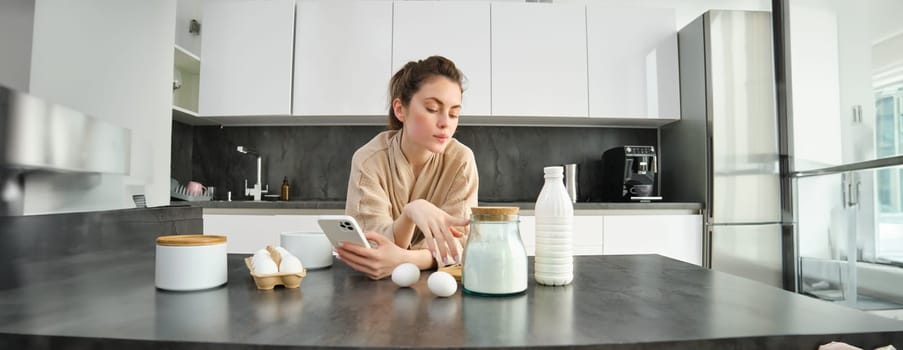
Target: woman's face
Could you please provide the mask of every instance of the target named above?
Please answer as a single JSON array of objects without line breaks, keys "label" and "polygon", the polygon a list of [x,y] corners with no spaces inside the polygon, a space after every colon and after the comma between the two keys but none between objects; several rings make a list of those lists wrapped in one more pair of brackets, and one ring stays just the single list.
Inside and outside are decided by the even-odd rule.
[{"label": "woman's face", "polygon": [[458,125],[458,119],[461,108],[462,95],[460,86],[446,77],[439,76],[431,78],[425,81],[418,92],[414,94],[408,106],[403,106],[397,98],[393,105],[396,115],[404,123],[404,134],[409,140],[433,153],[441,153],[449,143]]}]

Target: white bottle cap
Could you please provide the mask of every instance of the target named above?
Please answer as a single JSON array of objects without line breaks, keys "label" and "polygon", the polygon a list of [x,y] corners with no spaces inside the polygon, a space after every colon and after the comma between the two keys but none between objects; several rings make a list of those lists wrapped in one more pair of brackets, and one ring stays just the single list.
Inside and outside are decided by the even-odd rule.
[{"label": "white bottle cap", "polygon": [[563,172],[564,170],[562,166],[550,166],[548,167],[544,167],[544,174],[548,176],[549,175],[556,176],[562,176],[563,178]]}]

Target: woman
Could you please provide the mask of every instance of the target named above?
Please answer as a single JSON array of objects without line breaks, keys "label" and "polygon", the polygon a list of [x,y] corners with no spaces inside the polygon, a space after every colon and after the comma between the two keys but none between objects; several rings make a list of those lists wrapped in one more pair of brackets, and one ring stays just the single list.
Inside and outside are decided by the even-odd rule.
[{"label": "woman", "polygon": [[337,248],[339,258],[355,269],[376,280],[390,275],[396,266],[405,262],[415,263],[420,269],[428,269],[438,264],[461,262],[463,231],[469,222],[470,208],[477,205],[478,179],[476,164],[471,150],[453,138],[461,108],[463,75],[450,60],[440,56],[433,56],[424,60],[409,62],[392,77],[390,84],[391,101],[387,131],[382,132],[354,153],[349,181],[345,213],[358,220],[368,240],[376,243],[376,249],[368,249],[356,244],[344,244]]}]

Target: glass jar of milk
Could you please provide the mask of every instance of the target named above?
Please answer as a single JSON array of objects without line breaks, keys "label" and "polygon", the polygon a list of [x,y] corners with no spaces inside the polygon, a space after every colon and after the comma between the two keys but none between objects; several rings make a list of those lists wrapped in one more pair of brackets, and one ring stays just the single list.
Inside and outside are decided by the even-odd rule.
[{"label": "glass jar of milk", "polygon": [[470,294],[495,296],[516,294],[524,292],[527,288],[527,255],[519,232],[518,207],[474,207],[472,211],[470,233],[464,250],[462,280],[464,292]]}]

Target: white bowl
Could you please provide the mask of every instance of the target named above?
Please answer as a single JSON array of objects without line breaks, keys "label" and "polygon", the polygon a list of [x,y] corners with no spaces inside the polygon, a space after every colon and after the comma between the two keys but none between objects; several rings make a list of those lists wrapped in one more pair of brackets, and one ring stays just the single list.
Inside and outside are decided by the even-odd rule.
[{"label": "white bowl", "polygon": [[187,291],[207,289],[225,284],[228,278],[227,267],[226,236],[209,235],[173,235],[157,237],[155,264],[155,286],[160,289],[176,291]]},{"label": "white bowl", "polygon": [[309,269],[313,269],[329,267],[333,264],[333,246],[329,240],[323,232],[282,232],[280,238],[280,245],[287,250],[293,255],[299,258],[304,268]]}]

